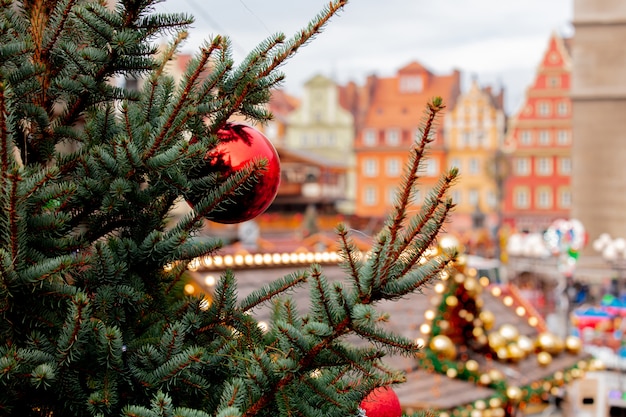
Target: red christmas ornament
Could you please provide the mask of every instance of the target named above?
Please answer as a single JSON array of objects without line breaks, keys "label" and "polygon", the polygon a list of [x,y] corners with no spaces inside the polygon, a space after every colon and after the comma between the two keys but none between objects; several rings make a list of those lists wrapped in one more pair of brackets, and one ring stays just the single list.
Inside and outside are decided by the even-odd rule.
[{"label": "red christmas ornament", "polygon": [[244,222],[252,219],[263,213],[275,199],[280,181],[280,161],[276,150],[272,143],[261,133],[252,127],[243,124],[229,123],[217,132],[219,142],[217,146],[206,154],[204,159],[207,164],[207,170],[219,173],[222,178],[227,178],[249,165],[252,161],[263,159],[267,161],[266,169],[252,187],[246,189],[238,190],[238,194],[229,198],[232,200],[223,211],[216,211],[209,214],[207,218],[215,222],[229,224]]},{"label": "red christmas ornament", "polygon": [[398,397],[394,391],[389,387],[379,387],[370,392],[360,404],[360,408],[365,412],[364,417],[400,417],[403,415]]}]

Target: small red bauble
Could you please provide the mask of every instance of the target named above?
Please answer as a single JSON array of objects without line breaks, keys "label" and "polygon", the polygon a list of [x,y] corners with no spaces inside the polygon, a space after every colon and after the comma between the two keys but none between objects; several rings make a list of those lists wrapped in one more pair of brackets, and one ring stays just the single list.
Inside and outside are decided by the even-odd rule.
[{"label": "small red bauble", "polygon": [[364,412],[366,417],[402,417],[402,411],[397,394],[389,387],[379,387],[370,392],[362,402],[361,401],[360,407]]},{"label": "small red bauble", "polygon": [[219,141],[216,147],[208,152],[204,158],[210,171],[218,173],[225,179],[249,165],[253,161],[263,159],[267,160],[266,169],[253,186],[237,191],[237,195],[230,197],[230,202],[224,206],[224,210],[210,213],[207,218],[215,222],[229,224],[244,222],[252,219],[263,213],[275,199],[280,181],[280,161],[276,150],[272,143],[259,131],[247,125],[233,123],[229,123],[217,132]]}]

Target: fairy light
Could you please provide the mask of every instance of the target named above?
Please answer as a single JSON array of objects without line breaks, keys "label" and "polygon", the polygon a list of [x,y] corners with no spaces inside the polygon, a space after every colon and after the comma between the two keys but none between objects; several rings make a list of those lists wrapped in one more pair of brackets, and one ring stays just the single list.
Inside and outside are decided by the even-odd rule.
[{"label": "fairy light", "polygon": [[207,286],[212,287],[216,284],[216,280],[215,276],[211,275],[206,275],[204,279],[204,281]]}]

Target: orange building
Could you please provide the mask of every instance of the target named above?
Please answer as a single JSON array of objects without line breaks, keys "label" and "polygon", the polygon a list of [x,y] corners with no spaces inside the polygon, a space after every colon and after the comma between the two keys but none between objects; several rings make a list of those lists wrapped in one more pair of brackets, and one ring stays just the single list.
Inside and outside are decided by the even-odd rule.
[{"label": "orange building", "polygon": [[[357,184],[355,214],[360,217],[381,218],[387,215],[394,202],[395,196],[411,147],[417,137],[419,124],[423,117],[426,103],[436,96],[441,96],[449,109],[453,107],[460,90],[460,72],[455,70],[452,74],[439,76],[434,74],[417,62],[412,62],[397,71],[396,76],[385,78],[369,77],[365,90],[369,96],[367,110],[361,126],[357,126],[357,136],[355,140],[356,164],[356,180]],[[416,204],[420,204],[420,200],[435,182],[446,167],[442,119],[423,171],[421,183],[424,189],[420,191]]]},{"label": "orange building", "polygon": [[497,95],[488,87],[480,87],[477,81],[473,80],[468,90],[459,96],[456,106],[445,115],[445,133],[448,167],[455,167],[459,169],[460,179],[453,188],[452,193],[453,200],[456,204],[448,230],[457,234],[468,246],[466,250],[485,255],[488,247],[492,247],[493,232],[499,225],[501,186],[501,172],[497,169],[499,154],[504,139],[506,119],[503,107],[504,94],[501,88]]},{"label": "orange building", "polygon": [[504,221],[515,229],[540,232],[548,228],[556,218],[569,218],[572,201],[571,185],[572,161],[571,155],[572,141],[572,118],[570,92],[571,60],[568,48],[568,40],[553,34],[549,40],[547,49],[538,67],[534,81],[527,90],[525,100],[518,112],[510,121],[506,139],[506,147],[510,150],[509,159],[510,172],[505,184]]}]

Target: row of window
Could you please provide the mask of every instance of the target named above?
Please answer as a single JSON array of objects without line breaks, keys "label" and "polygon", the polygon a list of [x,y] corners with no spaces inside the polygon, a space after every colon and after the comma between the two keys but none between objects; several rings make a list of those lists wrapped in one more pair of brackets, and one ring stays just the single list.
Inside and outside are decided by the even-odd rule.
[{"label": "row of window", "polygon": [[[476,189],[470,189],[466,190],[458,189],[453,189],[451,192],[451,196],[454,203],[458,205],[464,204],[468,204],[473,207],[481,205],[480,190]],[[496,208],[497,203],[497,199],[496,195],[494,191],[488,190],[485,198],[485,202],[488,207],[492,210]]]},{"label": "row of window", "polygon": [[481,165],[482,158],[472,157],[467,159],[467,169],[465,169],[463,162],[460,158],[451,158],[449,164],[450,168],[456,167],[462,175],[477,175],[485,172]]},{"label": "row of window", "polygon": [[[366,206],[377,206],[380,202],[380,198],[379,194],[380,190],[379,187],[373,186],[366,186],[363,190],[362,203]],[[384,193],[385,204],[389,206],[393,205],[396,201],[398,190],[396,185],[385,188]],[[415,204],[419,205],[423,203],[425,193],[420,190],[417,190],[413,200]]]},{"label": "row of window", "polygon": [[[552,157],[536,157],[534,161],[535,174],[539,176],[552,176],[556,171],[559,175],[566,176],[571,175],[572,171],[572,162],[570,157],[557,157],[556,160]],[[465,171],[461,159],[453,157],[450,161],[450,167],[455,167],[459,168],[460,172],[465,175],[477,175],[481,174],[482,168],[481,159],[476,157],[467,159],[467,171]],[[384,175],[388,177],[395,178],[401,176],[404,161],[399,158],[386,158],[384,162]],[[364,177],[378,177],[381,173],[380,165],[381,161],[376,158],[366,158],[362,160],[361,173]],[[532,172],[532,157],[519,157],[515,159],[514,168],[514,176],[530,176]],[[423,174],[427,176],[435,176],[439,175],[439,170],[438,161],[434,159],[425,160],[425,163]]]},{"label": "row of window", "polygon": [[[554,199],[555,190],[551,187],[543,186],[535,189],[535,207],[539,209],[570,209],[572,204],[572,195],[569,187],[559,187],[556,191],[556,206]],[[462,190],[452,190],[452,199],[457,204],[461,204],[467,202],[469,205],[476,206],[480,204],[480,191],[476,189]],[[516,187],[513,191],[513,204],[516,209],[527,209],[531,207],[531,190],[527,187]],[[363,196],[363,204],[367,206],[374,206],[380,203],[379,188],[375,186],[365,186]],[[392,186],[385,189],[385,204],[390,205],[394,203],[396,198],[397,188]],[[489,191],[486,196],[486,203],[489,208],[495,209],[497,202],[495,192]],[[416,204],[422,204],[424,197],[422,192],[418,191],[414,200]]]},{"label": "row of window", "polygon": [[[555,161],[553,157],[538,157],[534,159],[535,170],[535,174],[539,176],[548,176],[553,175],[555,168]],[[514,171],[514,175],[519,176],[531,176],[531,157],[519,157],[515,159]],[[572,171],[572,162],[570,157],[558,157],[556,160],[556,170],[559,175],[571,175]]]},{"label": "row of window", "polygon": [[[555,115],[563,117],[570,115],[570,103],[569,99],[563,99],[555,103],[551,101],[545,100],[541,100],[537,101],[536,106],[536,114],[540,117],[551,117]],[[532,113],[532,104],[528,104],[525,110],[526,113]]]},{"label": "row of window", "polygon": [[[401,176],[404,160],[400,158],[386,158],[384,164],[384,174],[388,177],[395,178]],[[379,159],[375,158],[366,158],[362,160],[361,173],[364,177],[368,177],[372,178],[380,175]],[[439,175],[439,167],[437,161],[438,160],[431,159],[424,161],[424,168],[422,173],[423,175],[433,177]]]},{"label": "row of window", "polygon": [[540,146],[550,146],[554,144],[561,146],[567,146],[571,145],[571,134],[569,130],[557,130],[555,139],[552,130],[540,130],[537,132],[530,130],[519,130],[519,144],[525,146],[533,146],[536,144]]},{"label": "row of window", "polygon": [[[543,186],[537,188],[534,193],[535,199],[535,207],[539,209],[570,209],[572,204],[572,195],[569,187],[559,187],[556,191],[556,205],[554,199],[554,188]],[[513,189],[513,204],[516,209],[527,209],[531,207],[531,191],[529,187],[520,186]]]},{"label": "row of window", "polygon": [[338,145],[337,137],[333,132],[326,134],[319,133],[315,134],[303,134],[300,138],[300,144],[303,148],[316,147],[333,147]]},{"label": "row of window", "polygon": [[[384,131],[384,144],[387,146],[394,146],[392,147],[400,146],[402,142],[402,130],[397,128],[391,128]],[[374,129],[366,129],[363,133],[363,145],[370,147],[377,146],[379,145],[378,130]],[[417,129],[414,132],[414,137],[416,137],[419,132]]]}]

